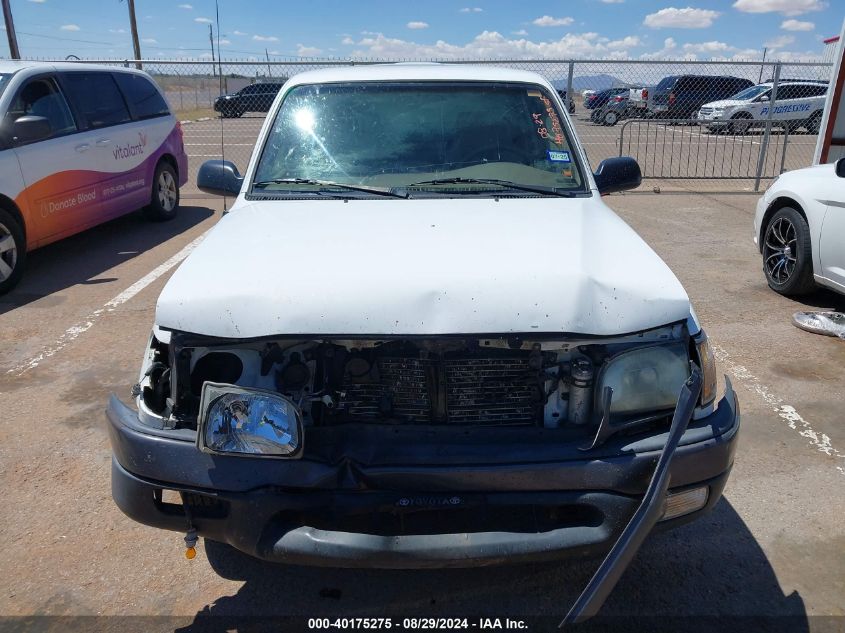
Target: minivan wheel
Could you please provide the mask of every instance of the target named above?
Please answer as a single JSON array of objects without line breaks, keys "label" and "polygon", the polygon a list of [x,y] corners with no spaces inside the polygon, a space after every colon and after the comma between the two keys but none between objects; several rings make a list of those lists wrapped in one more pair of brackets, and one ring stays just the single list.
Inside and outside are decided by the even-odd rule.
[{"label": "minivan wheel", "polygon": [[613,126],[617,124],[619,120],[619,116],[617,112],[613,111],[608,111],[604,116],[603,121],[605,125],[609,126]]},{"label": "minivan wheel", "polygon": [[763,239],[763,268],[769,286],[777,292],[786,296],[805,294],[812,291],[815,286],[813,279],[810,233],[807,222],[797,210],[784,206],[773,215],[765,229]]},{"label": "minivan wheel", "polygon": [[4,209],[0,207],[0,295],[5,294],[17,285],[22,275],[26,256],[26,247],[23,229],[15,217]]},{"label": "minivan wheel", "polygon": [[177,173],[173,166],[168,161],[161,161],[157,166],[153,181],[151,201],[144,211],[147,218],[154,221],[165,221],[173,219],[177,214],[180,198]]}]

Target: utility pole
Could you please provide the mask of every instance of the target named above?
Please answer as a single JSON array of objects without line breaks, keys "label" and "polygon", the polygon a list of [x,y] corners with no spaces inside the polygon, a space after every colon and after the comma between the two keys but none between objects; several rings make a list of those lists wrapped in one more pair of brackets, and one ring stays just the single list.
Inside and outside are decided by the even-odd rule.
[{"label": "utility pole", "polygon": [[5,26],[8,40],[10,55],[11,59],[20,59],[20,55],[12,15],[9,0],[2,0],[2,4],[5,22]]},{"label": "utility pole", "polygon": [[265,48],[265,55],[267,62],[268,78],[271,77],[271,73],[269,55],[268,50],[269,49]]},{"label": "utility pole", "polygon": [[215,54],[213,34],[213,29],[211,24],[209,24],[209,37],[211,46],[212,66],[213,75],[217,74],[216,73],[215,60]]},{"label": "utility pole", "polygon": [[765,62],[767,53],[767,49],[768,48],[764,47],[763,52],[762,61],[758,83],[762,83],[762,77],[765,65]]},{"label": "utility pole", "polygon": [[[133,43],[133,49],[135,60],[140,60],[141,56],[135,12],[134,0],[127,0],[129,11],[131,35]],[[136,61],[136,68],[140,70],[142,68],[142,64],[138,61]]]}]

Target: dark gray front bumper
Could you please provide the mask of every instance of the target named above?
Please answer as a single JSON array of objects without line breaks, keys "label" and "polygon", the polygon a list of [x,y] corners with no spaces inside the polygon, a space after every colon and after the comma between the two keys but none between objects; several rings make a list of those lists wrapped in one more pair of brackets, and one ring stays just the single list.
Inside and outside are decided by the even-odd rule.
[{"label": "dark gray front bumper", "polygon": [[[667,433],[634,438],[616,438],[588,454],[577,450],[577,442],[559,443],[542,436],[522,444],[503,442],[493,430],[483,436],[496,445],[495,454],[482,440],[444,444],[441,438],[419,436],[412,452],[396,466],[386,461],[388,453],[395,456],[398,448],[364,433],[344,441],[335,437],[334,451],[317,435],[310,444],[320,460],[271,460],[201,454],[187,434],[152,430],[140,424],[136,412],[112,397],[107,412],[114,456],[112,476],[113,496],[118,506],[131,518],[148,525],[183,532],[189,528],[182,506],[161,501],[160,489],[185,491],[196,504],[192,507],[193,523],[201,536],[227,543],[258,558],[290,563],[350,567],[410,568],[464,566],[598,554],[608,550],[639,506],[664,445]],[[469,513],[502,508],[561,507],[578,519],[546,531],[460,531],[444,534],[381,535],[310,525],[303,518],[328,510],[336,517],[360,516],[368,513],[400,511],[404,500],[421,496],[459,500],[460,509]],[[732,465],[739,423],[738,403],[731,391],[712,415],[692,423],[683,435],[670,466],[671,491],[705,484],[710,488],[707,506],[700,512],[660,526],[691,520],[717,503]]]}]

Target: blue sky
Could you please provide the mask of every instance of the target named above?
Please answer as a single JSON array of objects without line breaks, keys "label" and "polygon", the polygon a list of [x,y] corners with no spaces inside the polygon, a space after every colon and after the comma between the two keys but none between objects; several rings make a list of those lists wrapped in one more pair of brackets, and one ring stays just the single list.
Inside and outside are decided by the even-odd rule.
[{"label": "blue sky", "polygon": [[[843,0],[715,0],[692,2],[665,0],[575,0],[527,4],[510,0],[427,0],[423,2],[326,0],[313,1],[219,0],[223,57],[246,59],[264,56],[265,48],[273,57],[482,58],[635,58],[758,59],[766,45],[771,55],[785,59],[818,58],[823,48],[822,39],[838,34],[845,12]],[[118,0],[11,0],[22,56],[60,59],[72,53],[81,57],[131,58],[127,4]],[[214,0],[135,0],[143,58],[210,57],[208,27],[215,17]],[[5,38],[1,38],[0,55],[9,56]]]}]

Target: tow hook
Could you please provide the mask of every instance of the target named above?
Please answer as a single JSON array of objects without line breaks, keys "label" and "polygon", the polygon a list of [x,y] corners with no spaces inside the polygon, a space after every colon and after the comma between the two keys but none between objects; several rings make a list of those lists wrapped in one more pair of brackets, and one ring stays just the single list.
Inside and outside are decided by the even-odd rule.
[{"label": "tow hook", "polygon": [[185,535],[184,540],[186,546],[185,557],[189,560],[193,559],[196,555],[196,551],[195,547],[198,541],[198,538],[196,529],[192,527]]},{"label": "tow hook", "polygon": [[186,559],[191,560],[195,558],[196,554],[196,545],[198,541],[198,534],[193,522],[189,506],[184,492],[180,492],[180,496],[188,525],[188,530],[184,538],[185,545],[186,549],[185,554]]}]

